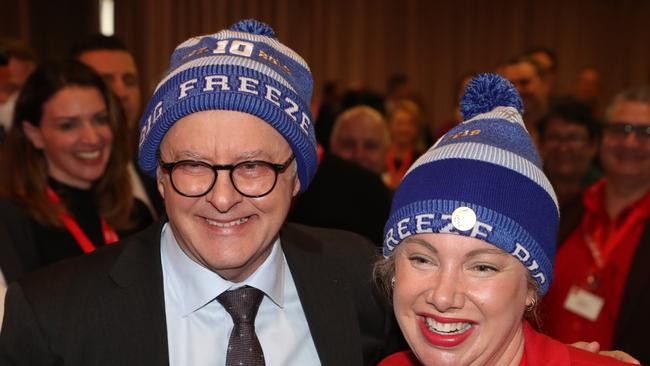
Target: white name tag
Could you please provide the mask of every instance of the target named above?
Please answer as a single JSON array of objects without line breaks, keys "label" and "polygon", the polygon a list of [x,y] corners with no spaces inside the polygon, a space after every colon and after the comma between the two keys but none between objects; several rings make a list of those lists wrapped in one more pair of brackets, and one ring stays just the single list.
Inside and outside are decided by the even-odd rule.
[{"label": "white name tag", "polygon": [[564,303],[564,308],[591,321],[596,321],[604,304],[604,299],[582,288],[576,286],[572,286]]}]

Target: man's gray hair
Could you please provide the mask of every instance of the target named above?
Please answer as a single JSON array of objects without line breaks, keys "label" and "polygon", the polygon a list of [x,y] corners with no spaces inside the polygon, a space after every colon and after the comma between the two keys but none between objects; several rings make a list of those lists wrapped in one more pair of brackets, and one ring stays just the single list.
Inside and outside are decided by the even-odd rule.
[{"label": "man's gray hair", "polygon": [[341,125],[347,121],[350,120],[363,117],[367,117],[374,122],[382,129],[382,136],[387,147],[390,143],[390,133],[383,115],[375,109],[366,105],[360,105],[346,109],[336,118],[330,137],[330,145],[334,145],[338,143],[340,133]]},{"label": "man's gray hair", "polygon": [[610,118],[615,109],[620,103],[625,102],[637,102],[644,103],[650,105],[650,86],[645,85],[643,86],[637,87],[625,90],[616,95],[612,101],[608,106],[605,112],[605,120],[610,122]]}]

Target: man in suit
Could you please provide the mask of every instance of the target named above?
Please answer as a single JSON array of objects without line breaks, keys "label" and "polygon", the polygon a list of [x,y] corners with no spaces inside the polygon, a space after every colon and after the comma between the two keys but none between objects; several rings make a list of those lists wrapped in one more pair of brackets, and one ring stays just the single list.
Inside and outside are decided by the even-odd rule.
[{"label": "man in suit", "polygon": [[23,278],[9,287],[6,299],[4,326],[0,335],[0,364],[5,365],[316,365],[350,365],[373,364],[395,345],[390,318],[372,288],[370,270],[374,252],[372,244],[356,234],[284,223],[293,197],[306,189],[316,170],[316,142],[308,106],[312,90],[312,77],[303,58],[277,41],[268,25],[248,19],[218,33],[189,39],[177,47],[172,56],[170,67],[150,101],[141,122],[139,163],[143,170],[156,175],[158,188],[165,200],[167,219],[124,242]]},{"label": "man in suit", "polygon": [[[133,153],[135,156],[135,145],[137,138],[137,125],[141,110],[141,100],[142,96],[138,69],[133,56],[122,41],[115,36],[107,36],[100,34],[93,34],[75,45],[72,50],[72,57],[87,65],[97,72],[105,81],[119,101],[124,115],[124,122],[128,125],[129,137],[128,143],[133,145]],[[153,217],[157,217],[164,209],[162,199],[156,189],[156,182],[137,168],[135,162],[128,165],[132,183],[134,195],[147,205]]]},{"label": "man in suit", "polygon": [[582,339],[597,340],[604,349],[615,348],[632,354],[643,364],[650,363],[650,352],[645,331],[650,325],[650,317],[647,310],[650,306],[650,273],[647,269],[650,253],[650,86],[624,91],[617,96],[608,108],[600,144],[600,156],[604,177],[588,188],[583,195],[581,204],[567,209],[561,216],[559,240],[562,244],[556,255],[555,280],[544,300],[547,318],[544,322],[545,328],[551,335],[565,342],[571,342]]}]

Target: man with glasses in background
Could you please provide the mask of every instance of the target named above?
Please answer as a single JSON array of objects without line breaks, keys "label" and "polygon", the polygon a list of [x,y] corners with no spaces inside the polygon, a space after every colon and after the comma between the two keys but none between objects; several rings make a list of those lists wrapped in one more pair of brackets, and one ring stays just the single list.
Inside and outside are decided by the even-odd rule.
[{"label": "man with glasses in background", "polygon": [[390,319],[371,287],[372,244],[356,234],[284,223],[293,198],[306,189],[317,169],[316,142],[309,107],[312,90],[311,73],[302,57],[278,42],[269,26],[249,19],[215,34],[191,38],[178,46],[171,57],[170,67],[157,88],[140,123],[139,166],[154,176],[165,202],[167,221],[117,245],[19,281],[7,292],[5,324],[0,335],[0,365],[64,364],[69,365],[345,365],[373,364],[391,349]]},{"label": "man with glasses in background", "polygon": [[618,94],[607,110],[600,147],[600,156],[604,177],[586,190],[581,205],[577,205],[574,212],[563,213],[560,232],[570,232],[557,252],[554,283],[544,301],[546,307],[544,326],[550,335],[565,342],[581,340],[597,340],[603,349],[618,349],[634,355],[643,364],[650,364],[650,349],[647,345],[647,330],[650,325],[650,274],[648,267],[650,253],[650,87],[642,87]]},{"label": "man with glasses in background", "polygon": [[572,98],[564,98],[555,102],[537,125],[539,136],[539,150],[543,161],[544,171],[550,181],[557,196],[561,215],[566,206],[570,208],[581,201],[585,188],[594,183],[600,176],[600,172],[594,164],[594,160],[599,142],[601,125],[593,116],[590,107]]}]

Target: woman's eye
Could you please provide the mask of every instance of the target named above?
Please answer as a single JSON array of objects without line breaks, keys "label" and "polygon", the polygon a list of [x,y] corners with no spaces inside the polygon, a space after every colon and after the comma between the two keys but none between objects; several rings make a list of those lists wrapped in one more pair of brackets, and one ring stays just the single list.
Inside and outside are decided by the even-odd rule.
[{"label": "woman's eye", "polygon": [[478,264],[474,266],[474,268],[475,270],[481,272],[498,272],[498,270],[495,266],[486,264]]},{"label": "woman's eye", "polygon": [[413,256],[409,258],[409,262],[410,261],[415,264],[428,264],[432,262],[428,259],[423,257],[417,256]]}]

